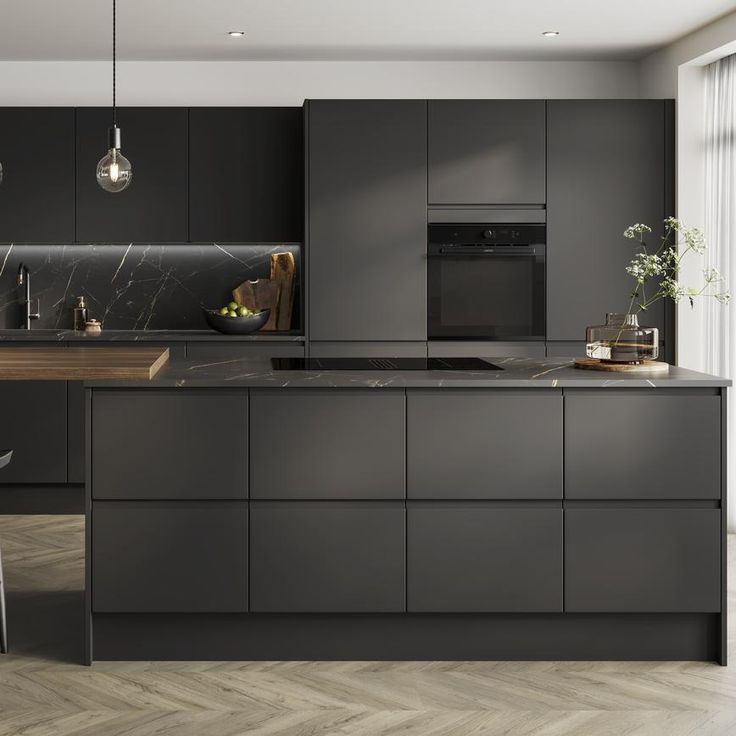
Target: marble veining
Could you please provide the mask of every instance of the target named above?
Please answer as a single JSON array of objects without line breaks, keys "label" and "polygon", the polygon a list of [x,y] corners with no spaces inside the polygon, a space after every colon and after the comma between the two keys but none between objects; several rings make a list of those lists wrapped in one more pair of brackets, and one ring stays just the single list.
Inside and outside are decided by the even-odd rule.
[{"label": "marble veining", "polygon": [[[247,279],[268,278],[271,253],[287,251],[294,253],[299,273],[301,247],[297,244],[130,244],[125,245],[100,244],[84,245],[0,245],[0,330],[17,328],[21,321],[16,278],[19,263],[24,262],[31,271],[32,299],[39,299],[41,318],[33,324],[33,329],[68,331],[73,327],[72,310],[78,296],[85,296],[91,316],[100,320],[105,330],[204,330],[206,326],[200,306],[219,307],[231,299],[231,289]],[[298,330],[300,325],[300,296],[296,293],[293,327]]]},{"label": "marble veining", "polygon": [[152,381],[90,381],[91,386],[210,387],[224,386],[294,388],[514,388],[656,388],[700,387],[708,388],[731,386],[730,381],[689,370],[672,366],[668,374],[650,377],[640,374],[623,375],[612,381],[607,373],[573,368],[573,358],[536,359],[526,358],[510,358],[492,361],[503,366],[503,371],[339,371],[273,370],[270,360],[239,358],[216,361],[170,360]]}]

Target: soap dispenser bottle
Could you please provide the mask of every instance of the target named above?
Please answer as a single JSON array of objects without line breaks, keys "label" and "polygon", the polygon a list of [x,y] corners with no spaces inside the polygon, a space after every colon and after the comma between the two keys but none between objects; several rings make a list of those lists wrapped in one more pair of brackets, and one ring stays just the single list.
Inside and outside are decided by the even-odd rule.
[{"label": "soap dispenser bottle", "polygon": [[74,330],[81,331],[85,330],[86,323],[88,319],[88,309],[83,295],[77,298],[77,305],[74,309]]}]

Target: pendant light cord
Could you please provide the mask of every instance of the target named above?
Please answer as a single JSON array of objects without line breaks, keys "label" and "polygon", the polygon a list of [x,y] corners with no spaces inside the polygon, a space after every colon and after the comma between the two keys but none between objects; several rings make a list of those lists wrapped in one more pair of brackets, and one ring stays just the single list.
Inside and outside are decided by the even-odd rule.
[{"label": "pendant light cord", "polygon": [[112,26],[112,79],[113,83],[112,96],[112,111],[113,127],[116,127],[116,0],[112,0],[113,11]]}]

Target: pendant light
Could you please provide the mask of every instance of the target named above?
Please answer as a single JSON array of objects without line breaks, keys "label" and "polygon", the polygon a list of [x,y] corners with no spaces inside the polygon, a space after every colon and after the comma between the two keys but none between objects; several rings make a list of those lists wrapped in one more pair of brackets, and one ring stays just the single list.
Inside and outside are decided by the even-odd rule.
[{"label": "pendant light", "polygon": [[120,130],[117,126],[116,115],[116,0],[112,0],[112,126],[108,132],[108,152],[97,164],[96,175],[97,181],[101,188],[109,192],[115,193],[120,192],[127,188],[131,182],[133,173],[131,163],[121,154],[121,139]]}]

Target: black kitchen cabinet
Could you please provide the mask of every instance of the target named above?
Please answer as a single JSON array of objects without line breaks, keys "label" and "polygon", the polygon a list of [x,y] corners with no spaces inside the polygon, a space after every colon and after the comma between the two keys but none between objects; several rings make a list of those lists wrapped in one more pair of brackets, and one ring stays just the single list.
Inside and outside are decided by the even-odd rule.
[{"label": "black kitchen cabinet", "polygon": [[97,163],[107,152],[107,131],[112,122],[109,108],[78,108],[76,112],[76,194],[76,241],[84,242],[185,242],[189,239],[187,218],[188,200],[188,128],[186,108],[150,108],[118,108],[117,115],[123,141],[121,151],[132,164],[133,178],[127,189],[118,193],[109,193],[100,188],[95,177]]},{"label": "black kitchen cabinet", "polygon": [[100,391],[95,393],[93,404],[93,484],[92,494],[94,499],[247,499],[248,449],[248,399],[245,391],[167,390],[143,390],[137,391]]},{"label": "black kitchen cabinet", "polygon": [[165,612],[179,613],[212,612],[247,612],[248,568],[248,502],[124,502],[94,502],[92,512],[92,555],[93,611],[98,612],[126,613]]},{"label": "black kitchen cabinet", "polygon": [[721,397],[715,394],[660,390],[656,392],[618,391],[610,394],[604,392],[568,391],[565,397],[565,497],[569,499],[717,499],[721,497]]},{"label": "black kitchen cabinet", "polygon": [[426,140],[426,102],[417,100],[375,101],[309,101],[307,105],[308,137],[308,209],[309,313],[310,339],[317,341],[363,340],[384,341],[425,341],[427,328],[426,295],[426,225],[427,221]]},{"label": "black kitchen cabinet", "polygon": [[67,387],[64,381],[0,381],[0,402],[5,420],[0,428],[0,447],[13,450],[12,462],[0,471],[0,483],[20,483],[24,484],[65,483],[67,478]]},{"label": "black kitchen cabinet", "polygon": [[562,499],[562,473],[563,399],[560,391],[447,390],[441,391],[407,391],[407,497],[417,499]]},{"label": "black kitchen cabinet", "polygon": [[405,494],[405,399],[402,391],[346,390],[330,388],[282,391],[251,390],[250,400],[251,452],[251,499],[403,499]]},{"label": "black kitchen cabinet", "polygon": [[464,205],[497,204],[545,204],[545,102],[541,100],[441,100],[428,102],[428,165],[429,203],[433,205],[452,204]]},{"label": "black kitchen cabinet", "polygon": [[403,502],[251,502],[251,528],[250,607],[252,612],[319,612],[374,613],[401,612],[405,610],[405,511]]},{"label": "black kitchen cabinet", "polygon": [[463,613],[492,612],[553,612],[562,610],[562,540],[563,526],[561,505],[542,507],[531,504],[516,506],[494,502],[447,503],[443,502],[408,502],[407,507],[407,608],[408,612]]},{"label": "black kitchen cabinet", "polygon": [[707,508],[568,508],[565,512],[565,610],[571,612],[719,612],[721,607],[720,532],[720,510]]},{"label": "black kitchen cabinet", "polygon": [[190,198],[189,203],[190,241],[266,242],[302,242],[304,226],[304,137],[302,108],[280,107],[234,107],[230,108],[191,108],[189,149],[190,165]]},{"label": "black kitchen cabinet", "polygon": [[0,186],[0,242],[39,242],[58,243],[73,242],[75,237],[74,209],[75,153],[74,128],[74,108],[20,108],[0,107],[0,161],[3,171],[3,180]]},{"label": "black kitchen cabinet", "polygon": [[[663,219],[672,214],[673,144],[670,121],[673,114],[673,102],[660,100],[550,100],[547,106],[547,192],[547,339],[565,341],[584,340],[586,326],[603,323],[606,312],[626,312],[634,283],[625,270],[634,252],[632,241],[622,238],[624,228],[635,223],[645,223],[654,229],[647,239],[656,248],[663,233]],[[664,329],[665,311],[661,300],[642,316],[642,322]],[[662,334],[668,341],[674,337]]]}]

